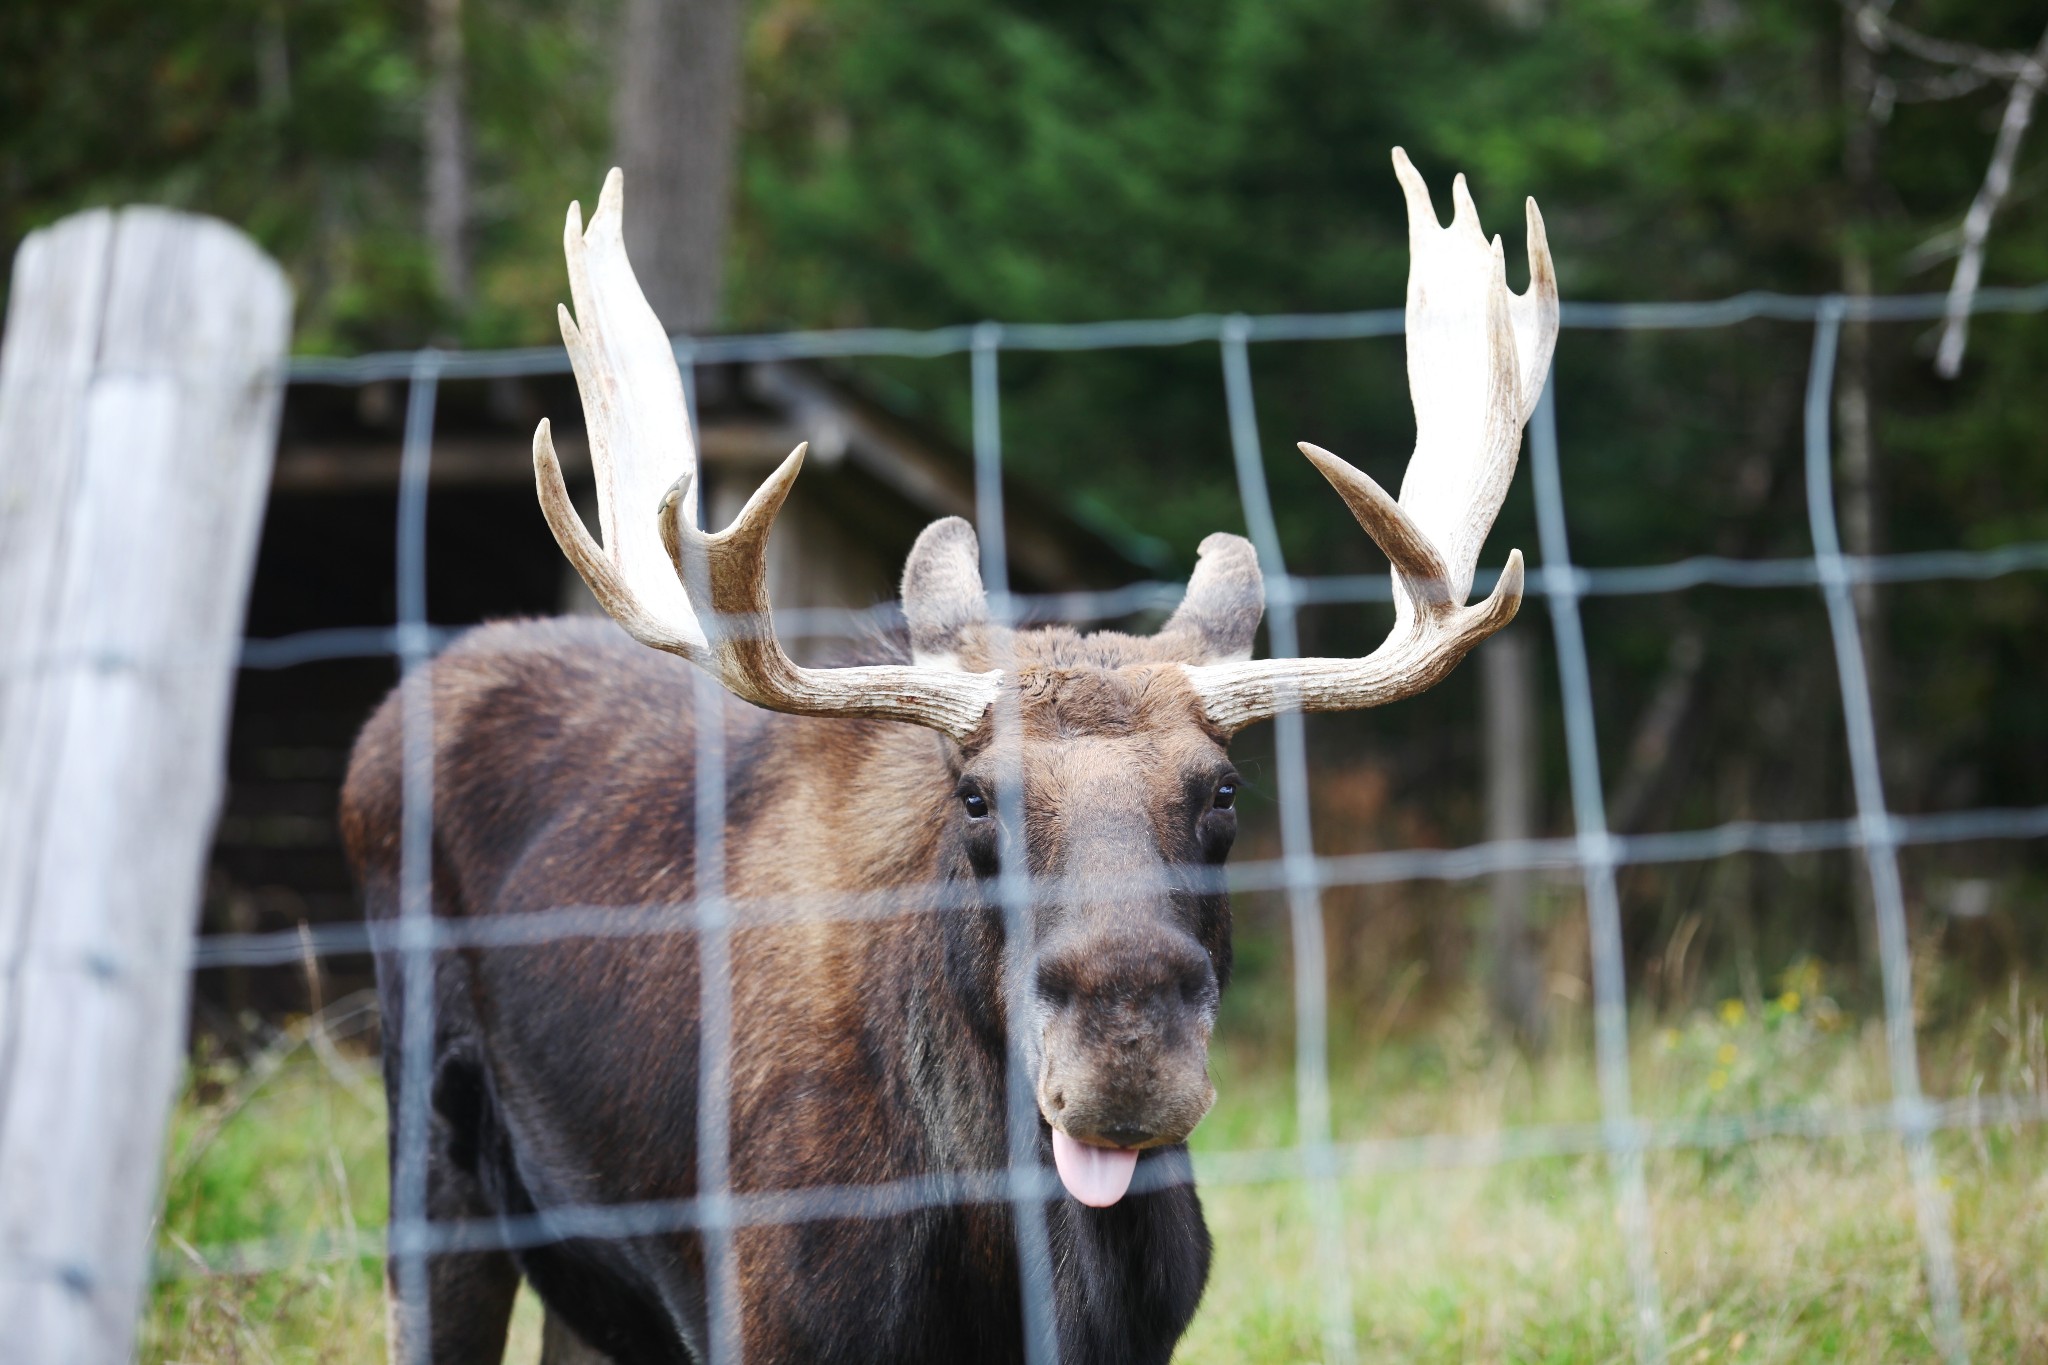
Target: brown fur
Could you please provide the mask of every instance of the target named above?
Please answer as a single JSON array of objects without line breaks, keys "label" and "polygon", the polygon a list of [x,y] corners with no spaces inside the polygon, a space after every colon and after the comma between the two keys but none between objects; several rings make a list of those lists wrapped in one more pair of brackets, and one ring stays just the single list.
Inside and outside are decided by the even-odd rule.
[{"label": "brown fur", "polygon": [[[721,698],[727,753],[726,882],[740,920],[732,936],[731,1177],[739,1193],[867,1184],[1005,1166],[1003,1055],[1015,1019],[1044,1115],[1080,1139],[1146,1148],[1139,1177],[1180,1182],[1097,1212],[1063,1197],[1048,1203],[1064,1361],[1165,1361],[1198,1300],[1209,1254],[1181,1143],[1214,1097],[1205,1071],[1208,1030],[1230,963],[1228,902],[1212,888],[1189,888],[1177,870],[1222,862],[1235,820],[1212,801],[1229,764],[1173,660],[1186,642],[1054,629],[1009,635],[970,623],[953,640],[965,668],[1010,665],[1023,735],[1024,845],[1031,872],[1073,890],[1035,906],[1028,978],[1005,981],[1003,918],[992,891],[998,819],[968,820],[962,792],[1000,793],[987,727],[963,746],[903,724],[782,717]],[[607,622],[528,622],[474,631],[433,665],[435,914],[453,918],[512,915],[564,906],[686,905],[696,893],[696,680],[686,663],[635,644]],[[698,951],[694,935],[682,931],[450,952],[438,964],[430,1202],[436,1217],[487,1217],[555,1207],[688,1199],[697,1191]],[[748,1361],[1015,1360],[1022,1354],[1016,1242],[1007,1205],[934,1206],[891,1218],[756,1225],[736,1235]],[[503,1256],[437,1259],[429,1303],[436,1362],[487,1359],[518,1273],[584,1338],[622,1363],[703,1358],[703,1249],[695,1234],[557,1243]],[[395,693],[362,732],[344,791],[342,826],[373,917],[395,914],[403,729]],[[378,964],[387,1022],[387,1085],[396,1093],[403,964],[388,955]],[[840,915],[790,913],[832,894],[851,898]]]}]

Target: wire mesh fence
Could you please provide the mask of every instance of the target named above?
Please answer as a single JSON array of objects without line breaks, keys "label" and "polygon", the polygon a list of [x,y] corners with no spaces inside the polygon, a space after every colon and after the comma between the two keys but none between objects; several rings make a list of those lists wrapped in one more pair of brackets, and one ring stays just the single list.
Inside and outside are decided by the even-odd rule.
[{"label": "wire mesh fence", "polygon": [[[1574,836],[1318,856],[1312,836],[1308,745],[1300,712],[1282,712],[1273,735],[1280,856],[1191,875],[1225,891],[1276,893],[1284,899],[1292,946],[1297,1140],[1290,1146],[1203,1155],[1193,1169],[1204,1185],[1299,1182],[1319,1247],[1322,1348],[1332,1362],[1356,1354],[1338,1181],[1365,1174],[1597,1153],[1609,1162],[1640,1360],[1665,1359],[1667,1340],[1643,1161],[1649,1152],[1891,1132],[1901,1141],[1912,1189],[1933,1340],[1949,1361],[1966,1359],[1950,1214],[1935,1167],[1932,1135],[1947,1129],[2040,1121],[2043,1105],[2025,1096],[1932,1102],[1922,1090],[1900,850],[1914,845],[2048,837],[2048,805],[1902,816],[1886,809],[1867,667],[1852,592],[1858,584],[1977,579],[2048,568],[2048,543],[1871,557],[1845,555],[1836,521],[1830,421],[1838,341],[1845,320],[1900,321],[1940,317],[1943,297],[1803,298],[1758,294],[1705,304],[1566,304],[1565,329],[1695,329],[1770,317],[1814,328],[1804,414],[1805,491],[1812,554],[1784,560],[1701,558],[1631,567],[1579,568],[1571,558],[1556,419],[1554,383],[1528,428],[1540,552],[1527,589],[1548,604],[1558,659]],[[308,931],[204,935],[193,949],[195,969],[299,962],[305,956],[393,952],[404,960],[404,1046],[391,1121],[399,1151],[426,1151],[437,954],[456,950],[660,934],[695,934],[702,968],[697,1196],[676,1202],[568,1207],[486,1220],[429,1219],[423,1160],[396,1165],[388,1230],[204,1248],[198,1262],[215,1272],[245,1272],[388,1249],[407,1297],[423,1303],[427,1258],[439,1253],[695,1230],[705,1238],[712,1360],[740,1360],[735,1231],[761,1225],[892,1216],[945,1203],[1009,1203],[1015,1212],[1028,1360],[1058,1358],[1044,1202],[1060,1187],[1037,1157],[1036,1104],[1022,1066],[1009,1067],[1009,1168],[859,1186],[763,1191],[733,1190],[727,1083],[732,1073],[732,936],[736,928],[824,916],[885,917],[910,900],[942,913],[961,904],[956,887],[892,888],[889,897],[755,898],[733,894],[725,879],[727,756],[719,727],[701,728],[695,775],[696,895],[684,903],[568,906],[481,919],[437,919],[432,906],[433,720],[425,668],[454,632],[429,622],[425,586],[427,497],[437,394],[443,380],[567,373],[562,351],[426,352],[294,361],[292,384],[409,383],[398,506],[398,619],[388,627],[247,641],[242,665],[267,670],[332,658],[393,657],[402,669],[405,774],[399,914],[393,922],[328,924]],[[1590,938],[1599,1122],[1342,1142],[1332,1129],[1324,891],[1414,879],[1460,881],[1507,869],[1576,872],[1583,883]],[[1673,1120],[1643,1118],[1632,1101],[1618,870],[1650,864],[1851,850],[1866,868],[1876,919],[1891,1094],[1888,1104]],[[1817,589],[1834,649],[1855,811],[1844,818],[1726,823],[1708,828],[1628,836],[1610,832],[1581,602],[1588,598],[1681,592],[1702,586]],[[1215,346],[1239,494],[1265,579],[1272,654],[1299,654],[1302,607],[1390,600],[1385,577],[1296,577],[1286,568],[1258,432],[1250,349],[1255,342],[1352,340],[1400,333],[1400,310],[1323,316],[1207,317],[1067,326],[983,324],[921,332],[873,330],[676,340],[691,402],[693,366],[723,362],[854,357],[968,357],[981,564],[996,622],[1106,620],[1176,600],[1173,583],[1033,598],[1011,593],[1004,534],[999,366],[1002,352]],[[1005,855],[997,893],[1015,945],[1029,907],[1063,889]],[[786,633],[853,629],[863,612],[778,612]],[[1980,293],[1978,311],[2048,310],[2048,287]],[[1183,1168],[1147,1162],[1132,1189],[1186,1178]],[[698,673],[700,706],[719,705],[719,684]],[[163,1275],[195,1273],[185,1259],[164,1262]],[[1017,718],[996,716],[998,743]]]}]

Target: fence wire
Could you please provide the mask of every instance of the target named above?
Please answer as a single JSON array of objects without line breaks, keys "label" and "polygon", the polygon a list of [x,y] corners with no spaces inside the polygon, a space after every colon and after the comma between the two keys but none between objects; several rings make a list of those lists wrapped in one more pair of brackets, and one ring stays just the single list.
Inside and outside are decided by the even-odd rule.
[{"label": "fence wire", "polygon": [[[1038,1107],[1020,1030],[1006,1028],[1005,1123],[1009,1172],[1008,1193],[1014,1220],[1021,1280],[1026,1365],[1056,1365],[1059,1355],[1051,1242],[1037,1141]],[[1024,844],[1023,729],[1019,698],[1007,689],[993,702],[991,750],[995,760],[995,817],[999,823],[997,894],[1004,925],[1004,988],[1007,993],[1024,983],[1031,968],[1034,898]],[[992,621],[1000,628],[1017,624],[1017,611],[1010,588],[1003,491],[999,376],[1000,324],[985,323],[974,329],[971,357],[972,434],[981,573]]]},{"label": "fence wire", "polygon": [[[1305,1167],[1304,1190],[1322,1272],[1322,1334],[1325,1360],[1345,1365],[1355,1356],[1349,1281],[1345,1266],[1341,1192],[1335,1179],[1328,1056],[1326,943],[1321,899],[1309,864],[1313,856],[1305,721],[1283,681],[1274,735],[1284,888],[1287,902],[1294,977],[1297,1132]],[[1233,460],[1248,530],[1255,549],[1267,588],[1267,620],[1271,653],[1282,658],[1300,655],[1296,601],[1284,558],[1265,473],[1256,417],[1247,342],[1252,329],[1249,318],[1234,317],[1225,321],[1222,336],[1223,374]]]},{"label": "fence wire", "polygon": [[1635,1309],[1638,1357],[1646,1361],[1664,1360],[1666,1351],[1642,1157],[1633,1127],[1623,950],[1618,885],[1599,762],[1588,654],[1572,575],[1556,434],[1554,389],[1547,385],[1529,428],[1541,558],[1546,568],[1556,565],[1566,586],[1549,597],[1561,680],[1571,793],[1588,918],[1593,982],[1597,1081]]},{"label": "fence wire", "polygon": [[1888,819],[1864,645],[1848,581],[1840,566],[1841,548],[1836,519],[1829,420],[1843,310],[1840,300],[1824,301],[1816,326],[1804,415],[1806,485],[1812,536],[1838,669],[1858,819],[1858,842],[1863,852],[1875,909],[1895,1118],[1909,1163],[1937,1346],[1951,1362],[1965,1359],[1949,1209],[1937,1180],[1921,1090],[1903,888]]},{"label": "fence wire", "polygon": [[[1529,430],[1541,559],[1527,590],[1549,601],[1557,651],[1576,829],[1572,836],[1327,857],[1313,851],[1305,728],[1298,710],[1275,719],[1280,858],[1186,874],[1211,889],[1284,894],[1293,946],[1298,1140],[1290,1147],[1202,1155],[1192,1167],[1205,1184],[1302,1183],[1320,1254],[1323,1350],[1332,1363],[1355,1355],[1340,1180],[1361,1175],[1598,1154],[1609,1160],[1632,1293],[1637,1358],[1660,1362],[1667,1352],[1643,1163],[1646,1152],[1894,1133],[1905,1146],[1936,1346],[1951,1363],[1966,1360],[1948,1208],[1933,1166],[1937,1131],[2042,1122],[2044,1103],[2031,1097],[1930,1102],[1919,1081],[1899,849],[1913,845],[2048,837],[2048,806],[1900,816],[1886,809],[1867,672],[1851,590],[1858,584],[1981,579],[2048,568],[2048,541],[1985,550],[1860,557],[1844,554],[1836,527],[1828,414],[1840,324],[1940,317],[1944,295],[1803,298],[1757,293],[1703,304],[1565,304],[1565,329],[1709,329],[1762,318],[1814,324],[1804,430],[1811,556],[1751,561],[1704,557],[1657,565],[1581,569],[1571,562],[1552,391],[1546,391]],[[567,373],[566,355],[554,348],[482,353],[423,351],[291,362],[291,383],[340,385],[409,382],[399,501],[398,619],[393,626],[246,641],[244,667],[283,668],[328,659],[392,657],[402,666],[405,774],[398,919],[199,938],[194,969],[300,962],[306,956],[396,952],[404,968],[391,1225],[381,1233],[244,1242],[162,1262],[161,1276],[252,1272],[387,1252],[413,1304],[424,1306],[429,1259],[440,1252],[526,1248],[560,1241],[697,1230],[707,1241],[709,1357],[723,1365],[741,1360],[734,1239],[738,1228],[825,1219],[881,1218],[942,1204],[1009,1203],[1015,1214],[1028,1361],[1050,1365],[1059,1357],[1046,1205],[1060,1186],[1037,1159],[1035,1102],[1013,1047],[1008,1094],[1009,1168],[868,1185],[735,1193],[730,1178],[731,933],[740,926],[824,917],[873,918],[962,905],[959,887],[893,887],[887,897],[750,898],[729,894],[724,878],[726,755],[719,726],[698,727],[695,897],[682,903],[565,907],[478,921],[432,916],[432,713],[425,665],[456,632],[427,621],[425,508],[437,386],[442,380]],[[457,949],[672,933],[698,934],[702,990],[698,1197],[662,1203],[571,1207],[485,1220],[431,1216],[423,1172],[428,1137],[436,954]],[[1592,956],[1600,1122],[1344,1143],[1333,1140],[1322,892],[1332,888],[1414,880],[1466,880],[1507,868],[1577,872],[1584,882]],[[1644,1120],[1631,1111],[1626,988],[1616,874],[1620,868],[1752,854],[1854,850],[1862,855],[1876,908],[1892,1096],[1886,1105],[1758,1112],[1698,1121]],[[1700,586],[1819,589],[1829,617],[1856,805],[1853,818],[1758,822],[1623,837],[1608,830],[1581,599],[1676,592]],[[697,364],[865,356],[970,357],[977,512],[991,612],[999,622],[1106,620],[1173,604],[1181,585],[1146,583],[1111,592],[1028,597],[1010,592],[1003,532],[998,359],[1001,350],[1060,351],[1208,344],[1218,346],[1236,479],[1267,587],[1272,653],[1297,654],[1299,607],[1390,600],[1387,578],[1291,576],[1281,551],[1254,408],[1250,343],[1352,339],[1400,333],[1400,309],[1359,313],[827,332],[679,339],[675,346],[693,408]],[[1009,831],[998,890],[1014,954],[1027,941],[1030,907],[1061,884],[1030,875]],[[784,631],[848,633],[895,610],[778,612]],[[1979,293],[1978,312],[2048,310],[2048,285]],[[1145,1163],[1132,1192],[1189,1179],[1188,1167]],[[423,1359],[430,1325],[418,1317],[401,1324],[410,1354]],[[718,687],[700,673],[699,716],[719,715]],[[997,716],[998,744],[1016,741],[1018,718]],[[1014,762],[997,808],[1017,810]]]},{"label": "fence wire", "polygon": [[392,1275],[400,1292],[391,1319],[393,1357],[411,1362],[429,1359],[432,1328],[428,1309],[430,1268],[428,1255],[406,1245],[407,1230],[427,1225],[430,1215],[427,1169],[431,1133],[430,1096],[436,1022],[435,953],[423,931],[434,923],[432,891],[434,728],[430,642],[427,632],[426,537],[427,480],[442,357],[431,349],[417,355],[410,383],[401,460],[396,564],[401,705],[402,784],[397,928],[399,932],[399,1085],[394,1107],[391,1175]]}]

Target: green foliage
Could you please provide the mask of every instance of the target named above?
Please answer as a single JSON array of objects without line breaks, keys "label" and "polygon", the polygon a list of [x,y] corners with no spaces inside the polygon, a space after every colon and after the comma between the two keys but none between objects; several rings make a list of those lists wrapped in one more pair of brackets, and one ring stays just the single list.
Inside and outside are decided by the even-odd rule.
[{"label": "green foliage", "polygon": [[[1348,0],[919,0],[755,0],[746,45],[746,109],[725,321],[734,329],[1053,320],[1397,306],[1405,270],[1404,227],[1387,148],[1405,145],[1439,191],[1463,168],[1486,220],[1519,256],[1521,198],[1541,197],[1570,300],[1711,298],[1750,289],[1832,291],[1864,260],[1877,290],[1940,289],[1948,275],[1941,247],[1981,179],[2002,92],[1901,105],[1879,126],[1870,183],[1849,174],[1846,140],[1864,116],[1843,95],[1848,33],[1840,7],[1798,0],[1458,0],[1428,7]],[[476,216],[474,296],[460,314],[440,295],[421,233],[421,9],[389,0],[42,1],[0,11],[0,238],[90,202],[161,199],[240,220],[286,262],[300,291],[299,345],[320,351],[449,339],[478,345],[552,342],[563,206],[594,194],[606,163],[615,0],[514,0],[466,6]],[[1811,329],[1755,323],[1696,333],[1569,333],[1558,354],[1556,388],[1575,556],[1592,564],[1807,553],[1800,417]],[[1618,775],[1679,637],[1704,642],[1702,679],[1634,828],[1838,815],[1848,808],[1833,664],[1811,592],[1705,592],[1588,607],[1606,759]],[[1162,571],[1185,568],[1204,533],[1242,527],[1213,346],[1003,358],[1003,426],[1009,465],[1099,524],[1158,544]],[[2046,319],[1980,317],[1961,380],[1935,379],[1922,325],[1873,328],[1866,377],[1874,403],[1878,548],[1929,549],[2048,536]],[[1894,801],[1908,809],[2039,802],[2048,726],[2034,681],[2048,666],[2048,595],[2027,575],[1992,583],[1886,590],[1877,674]],[[1399,342],[1257,347],[1253,357],[1269,474],[1290,566],[1315,573],[1379,572],[1383,562],[1291,445],[1311,438],[1395,483],[1412,436]],[[2048,279],[2038,126],[1992,237],[1988,281]],[[950,360],[865,363],[857,371],[892,404],[965,437],[966,365]],[[2007,48],[2031,45],[2041,18],[2030,0],[1911,0],[1894,14],[1937,35]],[[1353,734],[1408,775],[1437,772],[1450,726],[1404,727],[1373,718]],[[1327,653],[1368,648],[1383,613],[1311,612],[1306,644]],[[1536,542],[1526,480],[1513,489],[1486,561]],[[1817,904],[1846,941],[1849,900],[1836,876]],[[1561,754],[1543,764],[1561,794]]]},{"label": "green foliage", "polygon": [[[1956,223],[1982,173],[2000,93],[1901,107],[1877,132],[1877,184],[1861,192],[1845,169],[1844,19],[1833,5],[1581,0],[1534,6],[1356,4],[1354,0],[1194,0],[1176,5],[770,0],[758,11],[749,52],[749,139],[732,316],[747,326],[1155,317],[1195,311],[1330,310],[1398,305],[1405,265],[1402,217],[1386,149],[1404,144],[1443,194],[1450,170],[1466,170],[1486,221],[1519,254],[1521,197],[1541,196],[1569,299],[1712,298],[1755,288],[1814,294],[1843,287],[1848,253],[1866,255],[1881,291],[1944,286],[1913,248]],[[1800,420],[1811,329],[1758,323],[1695,334],[1569,334],[1559,352],[1557,388],[1576,556],[1594,564],[1808,553]],[[1678,632],[1707,640],[1709,686],[1694,703],[1668,787],[1640,813],[1650,828],[1750,816],[1805,819],[1845,808],[1840,724],[1822,623],[1810,594],[1694,593],[1664,602],[1597,606],[1592,617],[1605,742],[1617,768]],[[1165,352],[1003,357],[1006,459],[1049,488],[1085,492],[1188,563],[1203,533],[1240,525],[1212,347]],[[2042,320],[1983,318],[1962,381],[1933,378],[1924,327],[1874,328],[1868,385],[1875,398],[1881,548],[1984,545],[2044,534]],[[1900,642],[1884,667],[1908,762],[1895,764],[1906,805],[2036,801],[2048,741],[2033,694],[2048,605],[2032,578],[1930,595],[1887,594]],[[1291,564],[1316,572],[1371,572],[1381,561],[1290,446],[1312,438],[1394,482],[1412,434],[1398,343],[1261,347],[1253,355],[1270,478]],[[2035,40],[2034,6],[1908,5],[1898,15],[1932,31],[2010,48]],[[2018,194],[1994,231],[1990,280],[2048,279],[2040,203]],[[967,389],[956,365],[880,365],[906,403],[964,431]],[[1317,649],[1368,645],[1378,616],[1310,620]],[[1487,559],[1535,539],[1526,489],[1512,493]]]},{"label": "green foliage", "polygon": [[[1807,958],[1784,972],[1779,993],[1754,1008],[1739,998],[1725,999],[1714,1010],[1700,1010],[1657,1035],[1658,1064],[1675,1083],[1670,1087],[1681,1099],[1675,1117],[1704,1120],[1735,1114],[1783,1110],[1803,1105],[1868,1103],[1876,1097],[1861,1092],[1870,1080],[1837,1069],[1841,1048],[1833,1039],[1851,1025],[1837,1003],[1823,992],[1824,972],[1819,963]],[[1832,1069],[1850,1088],[1830,1093],[1827,1082]]]},{"label": "green foliage", "polygon": [[468,8],[470,110],[478,178],[476,237],[481,268],[474,316],[456,317],[439,294],[421,227],[420,105],[424,80],[419,7],[383,0],[168,0],[8,5],[0,18],[0,143],[0,238],[10,246],[33,227],[88,205],[151,201],[215,214],[244,226],[288,267],[298,294],[298,345],[307,350],[343,350],[453,338],[481,345],[546,337],[559,287],[559,220],[571,186],[601,175],[608,110],[600,59],[609,9],[518,0]]},{"label": "green foliage", "polygon": [[[158,1255],[169,1276],[157,1285],[142,1327],[142,1360],[289,1361],[325,1365],[372,1359],[382,1328],[381,1259],[373,1254],[324,1257],[317,1246],[294,1246],[309,1235],[330,1238],[343,1247],[386,1222],[385,1114],[373,1067],[353,1058],[325,1065],[308,1054],[303,1026],[250,1065],[203,1057],[194,1063],[169,1133]],[[209,1250],[236,1245],[291,1248],[283,1274],[221,1275],[206,1257]]]},{"label": "green foliage", "polygon": [[[1914,244],[1955,223],[1980,173],[1995,96],[1902,107],[1881,131],[1878,204],[1858,206],[1843,173],[1842,21],[1827,5],[1633,0],[1415,7],[1336,0],[1196,0],[1170,5],[760,0],[746,44],[748,102],[728,317],[741,327],[939,323],[1386,307],[1401,298],[1403,225],[1386,149],[1404,144],[1437,184],[1464,168],[1490,224],[1517,241],[1520,198],[1542,195],[1570,298],[1705,298],[1757,287],[1810,293],[1839,286],[1845,244],[1869,251],[1881,289],[1938,284],[1907,269]],[[551,341],[562,206],[593,193],[607,159],[612,0],[519,0],[467,7],[468,99],[475,162],[477,290],[464,316],[440,299],[420,230],[421,13],[391,0],[229,0],[219,3],[14,5],[0,21],[0,150],[5,240],[85,203],[143,199],[193,206],[244,223],[289,265],[299,289],[301,346],[330,349],[454,338],[478,345]],[[1584,481],[1572,490],[1595,553],[1633,559],[1728,547],[1757,509],[1731,492],[1730,448],[1761,447],[1782,464],[1805,344],[1799,328],[1690,338],[1573,339],[1560,358],[1564,419]],[[1187,557],[1204,531],[1235,520],[1211,354],[1007,358],[1016,463],[1050,487],[1079,489]],[[1902,541],[2038,534],[2041,498],[1983,499],[1992,468],[2037,482],[2039,462],[2017,460],[2040,413],[2027,389],[2048,336],[2039,325],[1989,320],[1959,393],[1928,380],[1905,328],[1887,333],[1883,378],[1903,389],[1884,414],[1902,493],[1955,513],[1902,528]],[[1398,349],[1323,346],[1260,352],[1261,397],[1276,451],[1310,434],[1393,477],[1409,431]],[[1353,570],[1372,558],[1296,460],[1274,460],[1284,527],[1307,567]],[[2030,42],[2030,6],[1930,0],[1902,16],[1945,34],[2003,46]],[[2038,207],[2023,190],[1993,236],[1992,279],[2048,277]],[[930,364],[884,367],[904,400],[957,424],[965,404],[958,374]],[[1804,529],[1788,519],[1784,534],[1735,549],[1795,551]]]}]

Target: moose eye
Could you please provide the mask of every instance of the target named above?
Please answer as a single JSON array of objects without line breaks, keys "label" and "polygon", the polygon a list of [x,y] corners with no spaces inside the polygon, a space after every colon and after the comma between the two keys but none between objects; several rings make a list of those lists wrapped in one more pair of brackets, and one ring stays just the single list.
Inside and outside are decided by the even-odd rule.
[{"label": "moose eye", "polygon": [[1237,794],[1237,785],[1234,780],[1223,782],[1217,786],[1213,799],[1213,805],[1216,810],[1228,810],[1232,808]]},{"label": "moose eye", "polygon": [[984,796],[976,792],[962,794],[961,801],[970,820],[982,820],[990,814],[988,804]]}]

